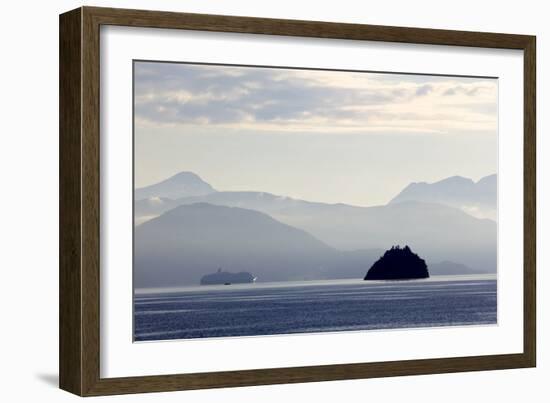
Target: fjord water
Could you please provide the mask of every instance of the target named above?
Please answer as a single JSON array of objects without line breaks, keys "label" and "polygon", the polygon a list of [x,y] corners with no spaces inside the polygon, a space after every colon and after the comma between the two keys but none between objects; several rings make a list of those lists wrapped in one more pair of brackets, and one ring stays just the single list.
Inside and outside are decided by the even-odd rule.
[{"label": "fjord water", "polygon": [[471,276],[434,276],[430,279],[407,281],[383,281],[339,280],[299,282],[243,284],[212,286],[200,286],[177,289],[151,290],[137,290],[134,299],[134,341],[144,341],[305,333],[452,326],[497,324],[497,281],[494,275]]}]

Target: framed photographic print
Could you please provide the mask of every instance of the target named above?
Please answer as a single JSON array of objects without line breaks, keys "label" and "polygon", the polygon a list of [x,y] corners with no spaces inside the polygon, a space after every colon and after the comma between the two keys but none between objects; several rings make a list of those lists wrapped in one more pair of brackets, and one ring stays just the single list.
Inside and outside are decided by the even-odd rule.
[{"label": "framed photographic print", "polygon": [[535,36],[84,7],[60,15],[60,388],[83,396],[532,367],[536,363],[535,288]]}]

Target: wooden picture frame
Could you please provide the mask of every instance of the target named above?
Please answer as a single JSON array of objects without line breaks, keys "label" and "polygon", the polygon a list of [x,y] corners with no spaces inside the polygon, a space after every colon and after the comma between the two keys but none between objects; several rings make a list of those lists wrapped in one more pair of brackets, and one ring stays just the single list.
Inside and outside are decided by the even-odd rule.
[{"label": "wooden picture frame", "polygon": [[[81,396],[103,395],[320,381],[532,367],[536,365],[536,293],[535,281],[536,247],[536,149],[535,145],[536,99],[536,44],[534,36],[351,24],[133,10],[82,7],[60,15],[60,295],[60,351],[60,388]],[[523,256],[524,300],[523,353],[513,354],[314,366],[117,378],[100,378],[100,278],[99,273],[100,223],[99,117],[100,29],[104,25],[177,29],[343,39],[523,50],[524,70],[524,155],[524,233]]]}]

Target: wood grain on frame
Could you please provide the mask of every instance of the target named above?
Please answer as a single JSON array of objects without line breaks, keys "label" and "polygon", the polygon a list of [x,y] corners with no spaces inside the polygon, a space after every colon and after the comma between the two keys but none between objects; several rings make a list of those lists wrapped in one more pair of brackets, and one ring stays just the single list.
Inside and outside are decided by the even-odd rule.
[{"label": "wood grain on frame", "polygon": [[[535,259],[536,255],[536,168],[535,157],[536,71],[535,36],[319,22],[242,17],[83,7],[60,15],[60,315],[60,388],[82,396],[286,383],[319,381],[531,367],[536,365]],[[524,350],[523,354],[517,354],[333,365],[120,378],[100,378],[99,255],[99,202],[100,198],[99,141],[99,29],[101,25],[113,25],[327,38],[511,49],[524,50]]]},{"label": "wood grain on frame", "polygon": [[59,82],[60,100],[59,109],[60,141],[59,145],[60,185],[59,225],[60,229],[59,249],[59,324],[60,328],[59,353],[59,380],[61,388],[78,394],[82,394],[81,385],[82,370],[80,354],[82,350],[81,335],[81,267],[80,263],[81,249],[81,226],[80,219],[82,214],[80,202],[81,194],[81,169],[80,165],[81,147],[81,73],[80,9],[60,16],[60,73]]}]

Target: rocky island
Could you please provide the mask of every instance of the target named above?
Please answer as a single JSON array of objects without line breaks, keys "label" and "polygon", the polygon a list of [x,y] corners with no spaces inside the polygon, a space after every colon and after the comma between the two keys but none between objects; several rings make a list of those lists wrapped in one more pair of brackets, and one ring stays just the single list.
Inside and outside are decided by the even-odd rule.
[{"label": "rocky island", "polygon": [[429,278],[429,273],[425,261],[416,254],[407,246],[401,248],[397,245],[386,251],[382,257],[374,263],[368,271],[364,280],[401,280]]},{"label": "rocky island", "polygon": [[200,285],[226,285],[244,283],[251,283],[255,282],[256,278],[248,272],[240,272],[236,273],[228,272],[224,272],[220,267],[216,273],[208,274],[202,277],[200,281]]}]

